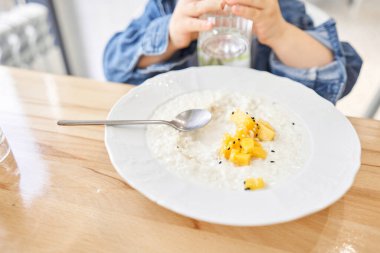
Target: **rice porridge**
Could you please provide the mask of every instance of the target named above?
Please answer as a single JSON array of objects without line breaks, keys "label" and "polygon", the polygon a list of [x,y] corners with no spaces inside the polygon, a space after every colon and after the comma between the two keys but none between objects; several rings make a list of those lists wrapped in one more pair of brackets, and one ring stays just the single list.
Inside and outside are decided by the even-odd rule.
[{"label": "rice porridge", "polygon": [[[148,145],[154,157],[170,171],[187,180],[208,185],[214,187],[233,190],[243,190],[243,183],[245,179],[253,177],[262,177],[268,187],[275,185],[301,169],[310,155],[310,142],[308,132],[299,117],[279,104],[264,98],[250,97],[240,93],[234,93],[223,91],[203,91],[184,94],[177,97],[160,106],[155,112],[151,119],[160,119],[171,120],[180,112],[190,109],[202,108],[209,110],[212,114],[212,119],[208,125],[203,128],[190,132],[180,132],[170,127],[163,125],[148,125],[146,137]],[[229,120],[232,112],[239,109],[255,117],[268,121],[277,132],[274,141],[262,142],[262,146],[267,152],[267,159],[254,159],[249,166],[237,166],[220,156],[219,152],[224,133],[228,132],[233,133],[236,126]]]}]

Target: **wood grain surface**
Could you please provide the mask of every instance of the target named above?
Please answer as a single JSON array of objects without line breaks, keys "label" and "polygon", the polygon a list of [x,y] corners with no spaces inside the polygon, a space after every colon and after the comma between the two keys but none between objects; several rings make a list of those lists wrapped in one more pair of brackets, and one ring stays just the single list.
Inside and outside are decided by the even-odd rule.
[{"label": "wood grain surface", "polygon": [[198,221],[176,214],[153,203],[125,183],[111,165],[104,144],[104,128],[99,126],[71,127],[60,127],[55,124],[58,119],[104,119],[112,105],[133,86],[105,83],[85,79],[53,75],[0,67],[0,127],[4,130],[20,172],[20,177],[13,180],[0,181],[0,252],[222,252],[380,252],[380,122],[366,119],[350,118],[360,137],[362,148],[362,164],[353,186],[338,202],[320,212],[295,221],[277,225],[260,227],[235,227],[216,225]]}]

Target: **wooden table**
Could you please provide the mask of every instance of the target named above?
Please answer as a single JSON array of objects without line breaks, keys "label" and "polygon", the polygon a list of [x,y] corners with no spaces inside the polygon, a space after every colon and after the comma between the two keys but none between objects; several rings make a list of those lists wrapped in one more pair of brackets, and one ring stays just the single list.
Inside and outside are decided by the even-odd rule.
[{"label": "wooden table", "polygon": [[132,86],[98,82],[79,78],[64,77],[5,68],[0,68],[0,123],[12,148],[21,175],[18,188],[2,186],[0,190],[0,252],[228,252],[380,252],[380,121],[350,118],[360,137],[362,148],[362,165],[352,188],[343,198],[325,210],[293,222],[265,227],[233,227],[210,224],[181,216],[154,204],[124,182],[111,165],[104,144],[104,127],[60,127],[55,124],[58,119],[68,118],[83,119],[105,118],[112,105],[129,90]]}]

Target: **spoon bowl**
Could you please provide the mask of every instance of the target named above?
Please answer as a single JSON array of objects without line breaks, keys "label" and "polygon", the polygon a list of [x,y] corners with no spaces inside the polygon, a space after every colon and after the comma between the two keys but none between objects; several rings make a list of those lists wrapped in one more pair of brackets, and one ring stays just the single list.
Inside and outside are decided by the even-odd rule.
[{"label": "spoon bowl", "polygon": [[191,109],[193,110],[188,110],[180,113],[171,121],[170,122],[173,127],[181,131],[190,131],[201,128],[208,124],[211,119],[211,114],[209,111],[201,109]]}]

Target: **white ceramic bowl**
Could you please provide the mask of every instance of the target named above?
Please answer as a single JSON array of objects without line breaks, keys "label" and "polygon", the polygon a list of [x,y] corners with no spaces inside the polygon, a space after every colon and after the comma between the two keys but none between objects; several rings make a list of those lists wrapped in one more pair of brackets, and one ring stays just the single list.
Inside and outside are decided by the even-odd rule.
[{"label": "white ceramic bowl", "polygon": [[161,74],[133,89],[116,103],[109,114],[108,119],[149,119],[157,107],[173,97],[189,92],[203,90],[217,90],[222,89],[267,97],[287,107],[302,118],[311,138],[311,154],[309,160],[299,172],[280,184],[258,191],[231,191],[215,189],[183,180],[168,171],[154,159],[147,146],[145,137],[146,127],[106,127],[105,142],[111,161],[118,172],[125,181],[152,201],[175,212],[199,220],[220,224],[242,226],[254,226],[274,224],[293,220],[321,210],[332,204],[345,194],[352,184],[360,165],[361,148],[357,134],[348,120],[329,102],[321,98],[313,91],[294,81],[251,69],[214,66],[210,67],[193,68]]}]

